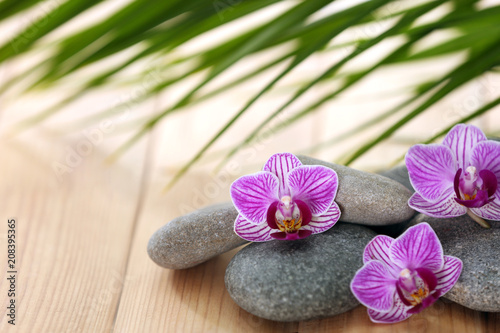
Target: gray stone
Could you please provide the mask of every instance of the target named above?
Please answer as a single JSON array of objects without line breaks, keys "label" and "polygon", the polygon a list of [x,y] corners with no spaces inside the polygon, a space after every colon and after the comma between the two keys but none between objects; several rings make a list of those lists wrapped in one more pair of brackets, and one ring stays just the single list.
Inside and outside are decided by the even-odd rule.
[{"label": "gray stone", "polygon": [[381,172],[379,174],[386,177],[396,181],[398,182],[407,188],[413,193],[415,192],[415,191],[410,181],[408,171],[406,165],[401,165],[393,168],[389,170]]},{"label": "gray stone", "polygon": [[460,258],[463,263],[463,270],[457,283],[444,297],[471,309],[489,312],[500,312],[500,222],[491,222],[491,229],[486,229],[480,226],[466,215],[459,217],[447,219],[439,219],[420,214],[409,224],[414,225],[421,222],[428,222],[434,230],[441,241],[445,255],[450,255]]},{"label": "gray stone", "polygon": [[[383,176],[391,179],[398,182],[407,188],[413,193],[415,192],[410,182],[409,177],[408,171],[405,165],[400,165],[388,170],[377,173]],[[372,229],[378,233],[387,235],[394,238],[397,237],[405,231],[408,226],[408,223],[412,220],[408,220],[403,223],[396,224],[384,226],[373,226]],[[414,210],[414,215],[418,214],[418,212]]]},{"label": "gray stone", "polygon": [[[148,253],[152,260],[162,267],[174,269],[182,269],[192,267],[209,259],[246,243],[234,233],[233,229],[237,211],[229,201],[228,203],[208,207],[175,219],[165,225],[153,234],[148,244]],[[375,226],[386,226],[410,220],[413,215],[414,211],[407,206],[407,201],[411,194],[408,190],[396,182],[381,176],[341,166],[306,157],[299,156],[304,164],[320,164],[334,169],[339,177],[339,187],[335,201],[339,204],[341,211],[340,221]]]},{"label": "gray stone", "polygon": [[389,236],[393,238],[395,238],[399,236],[407,229],[409,224],[412,220],[409,220],[402,223],[395,224],[383,226],[368,226],[371,230],[375,231],[377,234],[381,234]]},{"label": "gray stone", "polygon": [[252,243],[238,252],[227,267],[225,278],[226,287],[233,300],[245,310],[257,316],[276,321],[299,321],[332,316],[348,311],[359,304],[350,289],[350,283],[356,271],[363,266],[362,255],[364,247],[377,234],[366,227],[351,224],[339,223],[328,231],[295,241],[273,241],[262,243]]},{"label": "gray stone", "polygon": [[237,212],[231,202],[207,207],[177,218],[168,223],[154,233],[149,241],[147,250],[150,257],[154,262],[163,267],[173,269],[182,269],[194,266],[222,253],[226,252],[248,242],[235,235],[233,230]]},{"label": "gray stone", "polygon": [[407,203],[412,193],[400,183],[377,174],[369,173],[343,166],[319,160],[304,156],[298,156],[303,164],[322,165],[330,168],[336,171],[339,179],[339,185],[337,194],[335,199],[341,210],[341,214],[340,221],[370,225],[387,225],[399,223],[409,220],[414,214],[414,210],[409,207]]}]

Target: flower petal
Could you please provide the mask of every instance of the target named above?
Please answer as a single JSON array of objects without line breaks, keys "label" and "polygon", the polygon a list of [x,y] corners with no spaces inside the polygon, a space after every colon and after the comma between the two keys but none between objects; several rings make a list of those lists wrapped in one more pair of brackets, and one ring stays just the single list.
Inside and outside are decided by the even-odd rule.
[{"label": "flower petal", "polygon": [[337,191],[338,181],[336,172],[324,166],[315,165],[313,166],[300,166],[291,171],[288,175],[288,185],[293,198],[305,202],[309,207],[313,215],[320,215],[327,211],[330,206],[331,206]]},{"label": "flower petal", "polygon": [[468,208],[479,208],[484,206],[489,201],[488,198],[488,194],[487,190],[478,190],[476,194],[474,199],[470,200],[462,200],[455,198],[455,201],[461,205],[462,205]]},{"label": "flower petal", "polygon": [[497,200],[490,202],[483,206],[479,208],[470,208],[471,211],[476,215],[484,219],[486,219],[496,221],[500,221],[500,200],[497,199]]},{"label": "flower petal", "polygon": [[247,220],[240,214],[239,214],[235,222],[234,230],[237,235],[246,240],[253,242],[261,242],[268,241],[274,239],[269,235],[275,231],[268,226],[266,221],[257,225]]},{"label": "flower petal", "polygon": [[294,169],[302,165],[299,159],[294,155],[290,153],[278,153],[270,157],[263,167],[263,171],[267,171],[272,173],[278,177],[279,183],[279,196],[280,198],[286,195],[290,195],[288,187],[286,180],[289,172]]},{"label": "flower petal", "polygon": [[302,217],[302,221],[301,225],[304,226],[308,225],[311,222],[312,218],[312,214],[307,204],[303,202],[300,200],[294,200],[300,211]]},{"label": "flower petal", "polygon": [[383,263],[381,261],[373,260],[364,265],[360,270],[358,270],[351,282],[351,289],[354,295],[362,304],[371,309],[388,312],[393,307],[394,301],[394,295],[396,291],[396,280],[392,275],[388,267]]},{"label": "flower petal", "polygon": [[394,239],[388,236],[384,235],[378,235],[371,240],[367,245],[364,250],[363,257],[363,261],[365,265],[368,261],[377,260],[384,262],[390,269],[394,276],[399,273],[402,269],[394,264],[389,257],[389,253],[390,247]]},{"label": "flower petal", "polygon": [[312,231],[303,229],[299,230],[298,233],[299,239],[302,239],[307,237],[311,235],[312,235]]},{"label": "flower petal", "polygon": [[395,296],[394,301],[394,306],[387,312],[381,312],[370,309],[368,309],[368,314],[372,322],[377,323],[396,323],[404,320],[412,316],[407,312],[409,307],[405,306],[398,296]]},{"label": "flower petal", "polygon": [[277,207],[279,203],[278,201],[274,202],[269,206],[269,207],[267,211],[267,216],[266,220],[268,225],[271,229],[279,229],[279,228],[276,222],[276,217]]},{"label": "flower petal", "polygon": [[435,274],[430,270],[426,268],[421,267],[416,269],[418,276],[422,279],[424,283],[426,283],[430,291],[434,291],[436,289],[437,283],[437,278]]},{"label": "flower petal", "polygon": [[458,162],[458,168],[462,168],[464,171],[470,164],[470,157],[474,147],[480,142],[488,140],[481,130],[475,126],[471,125],[457,124],[459,125],[454,126],[446,136],[443,141],[443,145],[449,147],[453,152]]},{"label": "flower petal", "polygon": [[274,202],[278,200],[278,180],[276,176],[268,172],[259,172],[257,173],[241,177],[232,183],[230,192],[233,203],[240,214],[248,220],[256,224],[266,221],[268,208]]},{"label": "flower petal", "polygon": [[413,209],[421,213],[434,217],[438,218],[453,217],[460,216],[466,214],[467,208],[459,204],[455,200],[455,193],[449,190],[446,195],[448,196],[443,195],[443,198],[435,202],[430,202],[421,197],[418,193],[414,193],[409,200],[408,205]]},{"label": "flower petal", "polygon": [[311,221],[300,229],[306,230],[310,230],[314,234],[320,233],[325,231],[329,229],[334,226],[339,219],[341,213],[339,208],[337,204],[333,202],[329,209],[324,213],[319,216],[312,216]]},{"label": "flower petal", "polygon": [[440,270],[443,266],[444,261],[443,254],[443,250],[439,239],[430,225],[424,222],[412,227],[405,231],[402,235],[395,239],[390,248],[390,257],[391,261],[400,267],[409,269],[426,268],[432,271]]},{"label": "flower petal", "polygon": [[439,291],[435,293],[430,295],[422,300],[422,303],[415,306],[407,310],[407,313],[413,315],[413,314],[417,314],[424,310],[426,308],[430,306],[437,301],[440,296],[440,295]]},{"label": "flower petal", "polygon": [[428,145],[419,144],[411,147],[406,155],[405,159],[409,174],[410,181],[415,190],[425,199],[429,201],[434,202],[440,199],[443,193],[448,191],[453,185],[454,178],[457,170],[456,165],[456,161],[451,150],[447,146],[434,144]]},{"label": "flower petal", "polygon": [[[490,141],[485,141],[477,144],[477,145],[472,152],[471,159],[471,164],[476,167],[477,170],[489,170],[496,176],[497,180],[497,184],[500,185],[500,142]],[[496,197],[500,200],[500,186],[498,186],[496,190]]]},{"label": "flower petal", "polygon": [[457,282],[461,273],[463,265],[461,260],[455,257],[449,256],[444,256],[445,261],[442,269],[435,273],[438,281],[436,288],[436,290],[439,290],[441,296],[448,292]]},{"label": "flower petal", "polygon": [[287,238],[287,233],[285,232],[275,232],[271,234],[271,236],[273,239],[282,240],[286,240]]},{"label": "flower petal", "polygon": [[488,197],[489,197],[493,196],[496,192],[498,188],[498,182],[499,182],[495,174],[488,170],[484,169],[479,172],[479,175],[483,181],[483,187],[486,191],[487,189]]}]

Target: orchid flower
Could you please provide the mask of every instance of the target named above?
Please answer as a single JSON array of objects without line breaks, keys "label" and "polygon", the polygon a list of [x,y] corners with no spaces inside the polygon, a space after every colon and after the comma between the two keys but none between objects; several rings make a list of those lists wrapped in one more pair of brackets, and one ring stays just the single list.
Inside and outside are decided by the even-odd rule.
[{"label": "orchid flower", "polygon": [[396,239],[383,235],[378,235],[366,246],[363,256],[364,267],[358,270],[351,283],[351,289],[356,298],[368,308],[368,315],[373,322],[380,323],[394,323],[404,320],[428,307],[452,288],[459,278],[462,268],[462,263],[460,259],[450,256],[444,256],[440,241],[428,223],[421,223],[410,228]]},{"label": "orchid flower", "polygon": [[500,178],[500,142],[488,140],[482,131],[475,126],[458,124],[446,136],[442,144],[416,145],[410,148],[406,156],[406,162],[410,180],[416,192],[409,200],[409,206],[420,212],[436,218],[453,217],[467,214],[484,227],[490,227],[484,219],[500,221],[500,190],[499,186]]},{"label": "orchid flower", "polygon": [[326,167],[317,165],[304,167],[297,157],[289,153],[274,154],[263,167],[263,171],[241,177],[232,183],[230,192],[232,200],[239,214],[235,222],[235,232],[241,237],[247,240],[257,242],[269,241],[273,239],[288,240],[302,239],[312,234],[324,232],[333,226],[338,220],[340,216],[340,209],[334,201],[338,185],[338,181],[336,172]]}]

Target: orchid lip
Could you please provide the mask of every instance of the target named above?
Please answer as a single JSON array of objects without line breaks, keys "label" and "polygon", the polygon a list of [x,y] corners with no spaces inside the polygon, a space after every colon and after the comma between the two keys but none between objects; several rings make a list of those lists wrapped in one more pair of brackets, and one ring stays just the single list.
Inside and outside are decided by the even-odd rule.
[{"label": "orchid lip", "polygon": [[282,240],[296,240],[305,238],[311,235],[313,233],[309,230],[299,230],[295,232],[278,232],[270,234],[271,237],[275,239]]},{"label": "orchid lip", "polygon": [[435,297],[433,297],[437,283],[437,279],[434,273],[428,269],[422,268],[411,270],[407,268],[401,271],[399,278],[396,284],[396,290],[400,298],[405,305],[415,307],[418,311],[422,306],[422,309],[435,302],[430,302],[426,299]]},{"label": "orchid lip", "polygon": [[479,208],[493,201],[495,197],[492,197],[496,191],[498,186],[498,182],[494,173],[486,169],[482,170],[477,174],[475,167],[469,166],[463,175],[461,167],[456,173],[454,179],[454,188],[456,196],[455,201],[464,206],[470,208]]},{"label": "orchid lip", "polygon": [[294,200],[289,196],[283,196],[280,201],[277,201],[270,205],[267,214],[267,222],[269,227],[273,229],[277,229],[281,232],[271,234],[272,237],[278,239],[286,239],[288,240],[305,238],[311,234],[309,231],[300,229],[311,221],[312,215],[307,205],[303,202],[299,200]]}]

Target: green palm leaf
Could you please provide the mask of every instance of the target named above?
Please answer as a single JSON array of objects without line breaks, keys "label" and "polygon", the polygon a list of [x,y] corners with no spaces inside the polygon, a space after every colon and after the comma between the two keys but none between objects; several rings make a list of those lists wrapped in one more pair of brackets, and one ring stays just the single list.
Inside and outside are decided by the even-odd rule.
[{"label": "green palm leaf", "polygon": [[[232,146],[219,158],[218,169],[243,148],[253,143],[259,136],[277,132],[310,115],[382,68],[460,54],[466,55],[458,65],[447,73],[426,78],[426,82],[413,82],[415,89],[404,101],[360,124],[348,132],[339,134],[311,148],[310,152],[334,145],[376,126],[396,114],[404,114],[394,123],[350,155],[346,163],[351,163],[392,135],[402,127],[461,86],[488,72],[496,72],[500,63],[500,27],[500,6],[485,6],[473,0],[425,0],[414,2],[375,0],[345,5],[329,12],[330,0],[288,2],[272,19],[257,20],[242,32],[235,32],[228,38],[199,51],[172,57],[178,48],[205,34],[238,20],[282,4],[279,0],[203,1],[158,1],[134,0],[76,31],[62,32],[65,25],[89,11],[98,9],[102,0],[70,0],[48,9],[39,17],[0,46],[0,62],[5,64],[43,49],[47,55],[23,72],[0,84],[0,94],[12,93],[11,88],[23,84],[20,94],[34,90],[53,90],[68,80],[82,75],[89,67],[127,51],[127,55],[111,65],[86,77],[74,91],[63,96],[54,104],[19,123],[17,129],[25,129],[69,108],[75,102],[118,82],[131,85],[138,84],[138,79],[127,74],[128,69],[141,61],[153,61],[162,74],[179,67],[176,75],[161,76],[133,102],[138,105],[144,103],[195,75],[201,75],[202,79],[178,100],[151,117],[142,119],[144,125],[109,158],[118,157],[159,122],[176,112],[223,94],[248,80],[285,64],[275,76],[256,90],[233,115],[180,169],[171,182],[175,182],[203,157],[226,132],[263,97],[273,92],[276,86],[302,63],[318,53],[334,53],[345,47],[353,48],[334,63],[325,67],[319,75],[304,78],[292,95],[251,129],[250,133]],[[234,76],[228,83],[214,89],[211,82],[236,66],[244,59],[271,49],[278,50],[268,59],[251,70]],[[399,38],[401,43],[381,59],[364,68],[345,71],[354,60],[387,40]],[[25,11],[42,6],[43,2],[35,0],[5,0],[0,3],[0,23],[22,16]],[[320,86],[334,88],[274,125],[274,121],[308,92]],[[378,34],[337,43],[336,37],[347,31],[375,23],[384,23],[386,28]],[[93,115],[83,115],[80,124],[84,125],[116,114],[129,104],[125,103]],[[449,36],[435,44],[423,48],[419,45],[435,32],[447,32]],[[499,103],[496,99],[460,120],[468,121],[490,110]],[[58,40],[49,39],[53,32],[59,32]],[[437,9],[444,15],[427,15]]]}]

